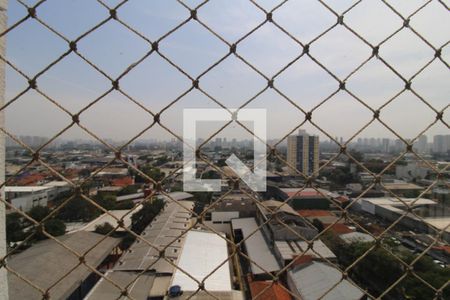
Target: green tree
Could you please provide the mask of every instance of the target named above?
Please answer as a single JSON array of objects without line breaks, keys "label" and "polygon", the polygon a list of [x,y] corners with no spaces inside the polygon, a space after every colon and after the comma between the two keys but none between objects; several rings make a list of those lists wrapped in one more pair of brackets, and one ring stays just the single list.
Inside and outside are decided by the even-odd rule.
[{"label": "green tree", "polygon": [[[44,226],[46,232],[51,235],[57,237],[55,236],[60,236],[65,234],[66,230],[66,226],[64,222],[58,219],[50,219],[46,221],[45,221],[43,226]],[[38,231],[35,236],[37,240],[42,240],[47,238],[47,236],[40,231]]]},{"label": "green tree", "polygon": [[213,194],[210,192],[195,192],[193,193],[195,204],[194,208],[194,212],[199,214],[200,213],[204,210],[205,206],[211,203],[212,197]]},{"label": "green tree", "polygon": [[132,229],[135,233],[140,234],[145,228],[153,220],[155,216],[157,216],[164,206],[164,201],[158,198],[154,198],[149,201],[144,203],[142,209],[132,215],[131,220],[132,218]]},{"label": "green tree", "polygon": [[139,186],[137,185],[131,185],[124,187],[122,190],[117,193],[118,196],[128,195],[137,193],[139,189]]},{"label": "green tree", "polygon": [[35,220],[39,222],[49,215],[51,211],[50,208],[43,206],[34,206],[28,213],[29,216]]},{"label": "green tree", "polygon": [[105,223],[96,226],[95,228],[95,232],[100,234],[105,235],[109,234],[110,232],[114,230],[114,228],[110,223],[106,222],[103,222]]},{"label": "green tree", "polygon": [[202,175],[202,179],[220,179],[221,177],[219,173],[218,175],[218,172],[214,170],[210,170],[208,171],[203,173]]},{"label": "green tree", "polygon": [[116,202],[116,196],[108,194],[97,194],[94,198],[94,200],[95,202],[106,210],[111,210],[115,208]]},{"label": "green tree", "polygon": [[[141,172],[151,178],[155,181],[159,181],[163,179],[165,177],[165,173],[160,170],[160,169],[147,164],[141,168]],[[143,176],[139,173],[135,173],[135,181],[141,183],[147,183],[149,180]]]},{"label": "green tree", "polygon": [[123,210],[130,209],[134,207],[134,204],[132,200],[126,200],[124,201],[116,202],[114,209],[119,210]]},{"label": "green tree", "polygon": [[6,215],[6,234],[7,242],[13,242],[22,241],[26,236],[25,232],[23,230],[22,216],[18,213],[10,213]]},{"label": "green tree", "polygon": [[100,215],[100,210],[90,203],[85,199],[79,196],[76,196],[63,206],[59,212],[57,218],[66,221],[89,221]]},{"label": "green tree", "polygon": [[163,155],[165,156],[159,157],[154,161],[153,165],[156,166],[160,166],[169,161],[167,156]]},{"label": "green tree", "polygon": [[[363,153],[353,149],[349,151],[349,153],[353,158],[359,162],[363,162],[364,160],[364,155]],[[352,159],[351,161],[353,161]]]},{"label": "green tree", "polygon": [[329,180],[338,185],[343,186],[350,183],[354,182],[355,180],[354,176],[351,173],[349,168],[345,167],[338,167],[340,168],[336,168],[327,174],[323,173],[323,175],[328,177]]}]

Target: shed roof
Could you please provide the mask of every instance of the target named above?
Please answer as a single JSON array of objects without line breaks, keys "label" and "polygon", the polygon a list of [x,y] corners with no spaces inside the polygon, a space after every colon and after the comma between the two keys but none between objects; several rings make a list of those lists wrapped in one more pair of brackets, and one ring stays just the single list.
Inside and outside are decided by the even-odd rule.
[{"label": "shed roof", "polygon": [[[301,265],[288,272],[291,277],[294,284],[300,295],[302,300],[314,300],[318,299],[331,300],[359,300],[364,294],[361,290],[347,280],[342,280],[342,275],[340,271],[327,264],[313,261],[312,262]],[[329,292],[324,296],[323,296],[328,290]]]},{"label": "shed roof", "polygon": [[288,260],[292,259],[297,256],[304,254],[314,257],[321,258],[332,259],[336,259],[335,254],[320,240],[315,240],[312,245],[312,249],[308,249],[308,243],[304,241],[276,241],[275,245],[282,256],[284,260]]},{"label": "shed roof", "polygon": [[278,271],[280,267],[274,255],[268,246],[261,231],[259,230],[255,218],[240,218],[238,219],[232,219],[231,222],[233,230],[240,229],[243,235],[243,238],[246,239],[244,243],[246,247],[248,255],[252,261],[251,263],[251,267],[253,274],[262,274],[268,272]]},{"label": "shed roof", "polygon": [[118,299],[124,300],[130,298],[121,296],[121,290],[124,290],[132,282],[134,283],[128,288],[128,292],[132,299],[139,299],[146,300],[155,280],[155,275],[146,273],[141,275],[137,272],[110,271],[105,274],[107,279],[111,280],[120,287],[120,289],[110,282],[102,278],[95,286],[85,298],[86,300]]},{"label": "shed roof", "polygon": [[[188,201],[179,201],[178,204],[168,201],[164,209],[154,220],[150,225],[145,228],[141,235],[147,242],[138,240],[130,247],[128,252],[121,257],[119,264],[115,266],[115,270],[143,270],[151,266],[151,269],[159,273],[165,274],[173,272],[173,267],[165,259],[159,259],[159,253],[154,247],[161,249],[170,244],[171,246],[166,249],[166,257],[176,259],[181,251],[174,251],[173,248],[179,248],[181,244],[178,239],[184,240],[184,237],[178,237],[189,228],[183,225],[189,223],[190,219],[183,213],[183,217],[177,217],[180,212],[186,212],[185,207],[191,209],[195,203]],[[147,243],[149,243],[154,246],[153,248]]]},{"label": "shed roof", "polygon": [[[198,281],[201,282],[204,280],[205,289],[209,291],[232,291],[230,269],[228,259],[227,241],[215,233],[195,230],[192,230],[187,233],[182,251],[177,264],[181,269],[188,273]],[[196,291],[199,287],[197,282],[178,269],[174,273],[172,281],[172,285],[179,285],[183,291]]]}]

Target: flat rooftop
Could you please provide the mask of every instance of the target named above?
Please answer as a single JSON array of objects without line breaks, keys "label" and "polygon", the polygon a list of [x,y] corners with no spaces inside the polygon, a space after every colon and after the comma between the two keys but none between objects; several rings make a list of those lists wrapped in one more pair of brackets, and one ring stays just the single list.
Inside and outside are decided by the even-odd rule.
[{"label": "flat rooftop", "polygon": [[446,217],[432,218],[424,218],[425,222],[439,230],[441,230],[445,229],[446,232],[450,232],[450,226],[449,228],[450,220],[450,216]]},{"label": "flat rooftop", "polygon": [[384,188],[391,190],[422,190],[425,188],[411,183],[383,183]]},{"label": "flat rooftop", "polygon": [[[210,276],[204,281],[206,291],[228,291],[232,290],[230,270],[229,262],[227,260],[228,256],[227,241],[215,233],[195,230],[191,230],[186,235],[183,248],[177,264],[181,269],[190,274],[199,282],[203,281],[205,277]],[[177,268],[172,279],[172,285],[179,285],[183,291],[196,291],[198,288],[198,283]]]},{"label": "flat rooftop", "polygon": [[5,186],[4,190],[5,192],[24,193],[30,193],[37,192],[49,189],[52,188],[49,186]]},{"label": "flat rooftop", "polygon": [[158,215],[154,219],[144,230],[140,235],[146,241],[136,240],[124,254],[114,268],[117,271],[141,271],[148,268],[156,273],[165,274],[172,274],[174,267],[168,263],[165,259],[159,258],[159,251],[153,247],[161,249],[170,244],[165,253],[166,258],[175,260],[178,258],[184,239],[183,233],[189,228],[191,214],[183,208],[193,209],[194,203],[190,201],[180,201],[176,203],[168,201],[165,205],[164,210]]},{"label": "flat rooftop", "polygon": [[288,197],[299,198],[308,198],[312,197],[317,198],[331,197],[335,196],[335,194],[327,190],[320,188],[303,188],[305,189],[299,188],[280,188],[281,191],[285,193]]},{"label": "flat rooftop", "polygon": [[53,187],[64,187],[69,186],[69,183],[65,181],[50,181],[52,182],[45,183],[44,186]]},{"label": "flat rooftop", "polygon": [[[130,228],[132,223],[131,216],[142,208],[142,205],[140,205],[131,212],[130,213],[131,209],[121,210],[109,210],[108,213],[104,213],[80,229],[86,231],[95,231],[97,226],[102,225],[105,223],[109,223],[111,226],[115,227],[118,225],[117,220],[123,220],[124,226],[126,228]],[[115,230],[119,232],[125,231],[124,227],[120,227]]]},{"label": "flat rooftop", "polygon": [[[130,298],[121,296],[121,290],[124,290],[132,281],[133,283],[128,289],[128,293],[132,299],[147,299],[155,280],[155,275],[145,273],[141,275],[137,272],[108,271],[105,276],[108,280],[101,278],[99,282],[94,287],[85,298],[86,300],[109,299],[119,299],[124,300]],[[112,284],[109,280],[110,280],[116,284]],[[117,284],[120,288],[120,289],[116,286]]]},{"label": "flat rooftop", "polygon": [[167,193],[167,195],[156,195],[156,197],[161,199],[166,200],[169,202],[173,202],[173,200],[184,200],[188,199],[193,198],[193,195],[189,193],[185,192],[170,192],[172,193]]},{"label": "flat rooftop", "polygon": [[[325,263],[317,262],[313,262],[303,265],[289,272],[300,295],[302,300],[314,300],[318,299],[331,300],[358,300],[362,298],[364,294],[361,290],[347,280],[342,280],[342,273],[337,269]],[[325,295],[328,290],[329,292]]]},{"label": "flat rooftop", "polygon": [[336,255],[320,240],[315,240],[313,243],[312,249],[308,249],[308,243],[303,241],[275,241],[275,246],[278,250],[284,260],[289,260],[303,254],[323,259],[324,258],[329,259],[327,260],[332,260],[336,259]]},{"label": "flat rooftop", "polygon": [[[403,205],[403,203],[396,198],[394,197],[382,197],[378,198],[363,198],[360,200],[364,201],[369,202],[375,205],[387,205],[396,206]],[[429,199],[423,198],[418,198],[416,201],[416,198],[407,198],[399,197],[404,203],[409,204],[413,202],[414,202],[415,207],[417,205],[431,205],[438,204],[434,201]]]}]

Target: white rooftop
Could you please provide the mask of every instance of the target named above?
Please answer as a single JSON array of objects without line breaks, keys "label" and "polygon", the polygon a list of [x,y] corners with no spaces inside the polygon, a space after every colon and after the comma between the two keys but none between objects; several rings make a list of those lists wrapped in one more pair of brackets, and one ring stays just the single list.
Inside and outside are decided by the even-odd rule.
[{"label": "white rooftop", "polygon": [[41,191],[51,188],[48,186],[5,186],[5,189],[4,187],[5,192],[9,192],[24,193],[29,192],[29,193]]},{"label": "white rooftop", "polygon": [[[222,264],[228,257],[227,244],[225,240],[216,234],[209,232],[192,230],[187,233],[182,252],[177,263],[178,266],[193,277],[200,282],[212,272],[213,272],[205,281],[205,289],[209,291],[232,291],[229,262]],[[171,285],[179,285],[183,291],[196,291],[199,284],[178,269],[176,269]],[[221,265],[216,271],[215,269]]]},{"label": "white rooftop", "polygon": [[323,299],[324,300],[359,300],[364,296],[363,292],[347,280],[342,280],[342,275],[340,271],[327,264],[318,262],[312,262],[312,263],[301,268],[289,272],[292,277],[293,281],[303,300]]},{"label": "white rooftop", "polygon": [[336,259],[335,254],[320,240],[315,240],[312,245],[312,249],[308,249],[308,243],[304,241],[275,241],[275,244],[283,259],[288,260],[292,259],[297,256],[304,254],[309,255],[320,258],[332,259]]},{"label": "white rooftop", "polygon": [[50,181],[52,182],[45,183],[44,186],[53,187],[64,187],[69,185],[69,183],[65,181]]},{"label": "white rooftop", "polygon": [[434,227],[440,230],[445,230],[446,232],[450,232],[450,227],[448,226],[450,223],[450,217],[437,217],[433,218],[432,217],[428,218],[424,218],[424,221]]},{"label": "white rooftop", "polygon": [[[378,205],[390,205],[394,206],[399,205],[403,205],[403,203],[396,198],[394,197],[382,197],[378,198],[362,198],[363,201],[365,201]],[[431,205],[436,204],[436,202],[432,200],[424,198],[418,198],[416,201],[416,198],[407,198],[399,197],[404,203],[409,204],[413,202],[414,202],[413,205],[426,205],[430,204]]]},{"label": "white rooftop", "polygon": [[374,241],[374,238],[370,235],[365,233],[357,232],[350,232],[352,233],[341,234],[340,237],[342,240],[349,244],[359,242],[370,242]]}]

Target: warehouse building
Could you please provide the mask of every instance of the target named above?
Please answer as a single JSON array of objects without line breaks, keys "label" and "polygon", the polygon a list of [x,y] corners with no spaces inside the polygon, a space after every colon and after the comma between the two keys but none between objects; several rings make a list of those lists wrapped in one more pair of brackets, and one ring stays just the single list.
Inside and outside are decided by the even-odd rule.
[{"label": "warehouse building", "polygon": [[[49,239],[38,243],[18,254],[11,256],[7,261],[7,265],[22,276],[44,291],[50,288],[49,295],[51,299],[65,299],[74,300],[81,299],[85,296],[98,280],[99,276],[84,264],[79,264],[79,257],[55,241]],[[81,231],[75,233],[63,235],[56,238],[68,248],[81,255],[87,252],[85,258],[86,264],[101,271],[114,261],[119,252],[118,247],[120,240],[91,232]],[[41,291],[33,287],[12,273],[8,273],[9,296],[10,300],[19,299],[42,299],[43,295]]]},{"label": "warehouse building", "polygon": [[[135,295],[134,299],[163,299],[167,293],[169,288],[171,279],[175,269],[172,264],[176,263],[181,252],[185,237],[184,233],[191,227],[191,211],[194,207],[194,203],[190,201],[178,201],[177,203],[173,202],[167,202],[163,210],[159,215],[155,217],[151,224],[147,226],[141,234],[142,239],[137,239],[119,260],[112,270],[106,273],[107,278],[114,281],[117,286],[113,285],[107,280],[101,279],[85,299],[120,299],[122,290],[127,289],[131,295]],[[164,258],[160,258],[160,249],[165,249]],[[138,280],[134,281],[136,277]]]}]

